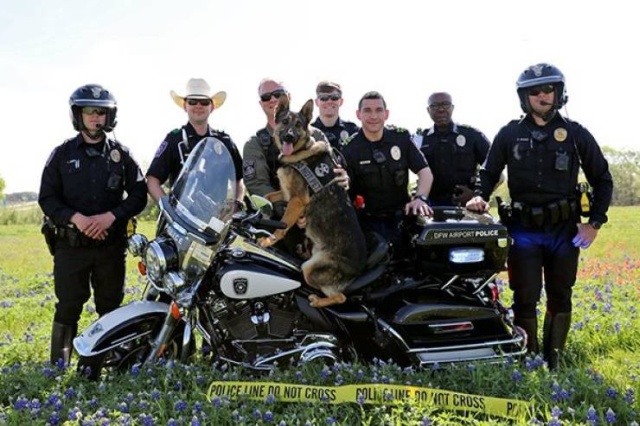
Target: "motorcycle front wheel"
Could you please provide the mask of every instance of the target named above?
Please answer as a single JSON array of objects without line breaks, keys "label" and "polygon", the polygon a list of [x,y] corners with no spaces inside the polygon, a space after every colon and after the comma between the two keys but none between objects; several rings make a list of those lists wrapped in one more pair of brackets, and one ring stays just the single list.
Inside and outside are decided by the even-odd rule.
[{"label": "motorcycle front wheel", "polygon": [[[145,327],[141,324],[135,324],[136,329],[132,329],[130,333],[142,336],[112,348],[98,355],[87,357],[80,356],[77,365],[77,371],[86,377],[91,380],[97,380],[103,372],[107,374],[118,373],[123,373],[131,370],[134,365],[144,363],[151,350],[151,344],[159,331],[159,327],[154,333],[146,334],[137,329],[139,327]],[[170,359],[179,359],[182,353],[182,340],[184,328],[183,323],[174,330],[160,358],[167,360]]]}]

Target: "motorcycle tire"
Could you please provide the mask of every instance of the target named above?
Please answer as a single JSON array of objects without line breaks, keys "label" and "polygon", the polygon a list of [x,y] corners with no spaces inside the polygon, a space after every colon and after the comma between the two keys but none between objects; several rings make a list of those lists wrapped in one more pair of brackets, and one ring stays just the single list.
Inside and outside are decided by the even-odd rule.
[{"label": "motorcycle tire", "polygon": [[[96,381],[103,372],[109,373],[125,373],[131,370],[134,365],[144,363],[148,355],[151,348],[150,342],[155,338],[157,332],[151,334],[115,347],[95,356],[87,357],[80,356],[77,365],[77,371],[89,380]],[[182,338],[184,325],[177,327],[162,354],[162,358],[166,360],[171,359],[180,359],[182,352]],[[191,354],[194,350],[194,345],[192,341],[187,349]]]}]

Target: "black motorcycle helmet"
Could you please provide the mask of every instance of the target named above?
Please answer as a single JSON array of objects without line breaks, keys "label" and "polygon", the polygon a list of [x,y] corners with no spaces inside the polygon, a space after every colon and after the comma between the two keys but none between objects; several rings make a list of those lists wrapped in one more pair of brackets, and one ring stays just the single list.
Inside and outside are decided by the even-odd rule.
[{"label": "black motorcycle helmet", "polygon": [[565,90],[565,79],[563,73],[556,67],[550,64],[544,63],[541,63],[531,66],[524,70],[520,75],[516,83],[517,87],[517,92],[519,97],[522,110],[526,113],[531,113],[531,106],[528,100],[528,88],[546,84],[553,84],[555,88],[554,106],[553,110],[559,110],[567,103],[568,99]]},{"label": "black motorcycle helmet", "polygon": [[113,130],[117,123],[117,103],[115,97],[107,90],[100,85],[96,84],[87,84],[76,89],[71,95],[69,100],[71,121],[75,130],[80,131],[84,129],[82,118],[82,107],[90,106],[91,107],[102,107],[107,109],[105,125],[103,129],[106,133]]}]

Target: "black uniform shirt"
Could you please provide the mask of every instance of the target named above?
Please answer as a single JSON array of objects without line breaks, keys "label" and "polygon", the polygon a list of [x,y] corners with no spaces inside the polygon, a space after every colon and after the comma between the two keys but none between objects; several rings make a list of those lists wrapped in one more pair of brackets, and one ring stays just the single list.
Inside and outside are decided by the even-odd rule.
[{"label": "black uniform shirt", "polygon": [[[170,186],[173,186],[189,154],[199,141],[208,136],[215,137],[223,143],[229,151],[234,163],[236,180],[242,180],[242,161],[238,148],[227,133],[209,128],[207,136],[201,136],[197,134],[191,123],[187,124],[168,133],[164,140],[160,145],[148,170],[146,175],[155,177],[162,183],[169,181]],[[184,134],[186,134],[186,142],[184,139]]]},{"label": "black uniform shirt", "polygon": [[[79,133],[75,138],[66,141],[54,149],[47,162],[43,171],[39,195],[39,203],[44,213],[59,225],[69,224],[72,216],[77,212],[88,216],[112,211],[116,219],[116,225],[125,225],[128,220],[142,211],[146,205],[147,193],[145,181],[138,165],[125,147],[115,140],[110,140],[97,144],[86,144]],[[124,191],[128,196],[123,199]]]},{"label": "black uniform shirt", "polygon": [[374,214],[386,214],[400,211],[409,200],[408,185],[409,177],[408,170],[417,173],[428,165],[423,155],[411,141],[410,134],[407,130],[384,128],[382,140],[375,142],[369,142],[361,129],[342,151],[346,161],[349,176],[351,180],[350,192],[353,197],[360,195],[364,197],[365,211]]},{"label": "black uniform shirt", "polygon": [[434,126],[418,134],[415,142],[425,156],[432,171],[434,179],[429,198],[436,204],[451,204],[453,192],[456,185],[465,185],[472,189],[471,178],[475,176],[478,166],[482,165],[489,149],[490,143],[483,133],[469,126],[451,123],[447,130],[441,131]]},{"label": "black uniform shirt", "polygon": [[513,120],[499,131],[488,153],[486,162],[480,172],[481,195],[487,201],[504,167],[508,167],[508,185],[511,200],[539,206],[562,199],[573,200],[577,198],[576,187],[580,163],[587,179],[594,191],[594,203],[592,207],[590,219],[603,223],[607,221],[606,213],[612,197],[613,183],[607,162],[598,144],[589,131],[578,123],[556,114],[545,126],[539,126],[528,116],[520,120]]},{"label": "black uniform shirt", "polygon": [[324,133],[331,146],[337,149],[341,149],[347,142],[351,136],[358,132],[359,128],[355,123],[338,118],[334,126],[328,127],[323,124],[319,117],[311,124],[311,125]]}]

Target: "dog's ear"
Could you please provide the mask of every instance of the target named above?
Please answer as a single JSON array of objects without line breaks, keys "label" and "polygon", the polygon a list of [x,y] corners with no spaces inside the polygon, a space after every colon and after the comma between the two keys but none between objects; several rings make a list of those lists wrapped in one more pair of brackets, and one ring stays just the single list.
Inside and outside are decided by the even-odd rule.
[{"label": "dog's ear", "polygon": [[284,112],[285,113],[289,111],[289,101],[288,96],[284,95],[278,99],[278,103],[275,112],[276,121],[278,121],[277,119],[280,114]]},{"label": "dog's ear", "polygon": [[306,119],[308,124],[312,122],[314,104],[313,99],[309,99],[303,106],[301,110],[300,109],[300,114],[304,116]]}]

